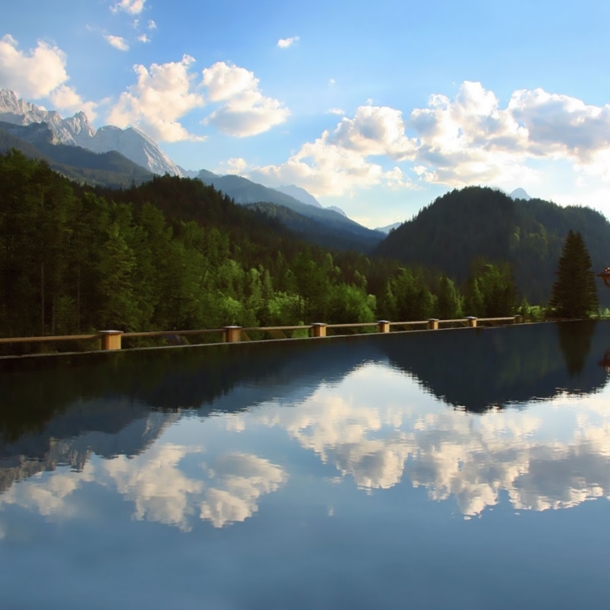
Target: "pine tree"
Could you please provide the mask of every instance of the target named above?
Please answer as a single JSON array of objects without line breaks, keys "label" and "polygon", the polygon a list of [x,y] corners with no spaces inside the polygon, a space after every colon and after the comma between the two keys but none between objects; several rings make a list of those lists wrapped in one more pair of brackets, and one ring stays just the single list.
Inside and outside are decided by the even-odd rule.
[{"label": "pine tree", "polygon": [[559,260],[556,274],[557,278],[553,285],[551,298],[549,304],[556,316],[572,318],[584,318],[598,309],[598,300],[597,289],[590,256],[583,239],[581,235],[570,230],[565,242],[562,253]]}]

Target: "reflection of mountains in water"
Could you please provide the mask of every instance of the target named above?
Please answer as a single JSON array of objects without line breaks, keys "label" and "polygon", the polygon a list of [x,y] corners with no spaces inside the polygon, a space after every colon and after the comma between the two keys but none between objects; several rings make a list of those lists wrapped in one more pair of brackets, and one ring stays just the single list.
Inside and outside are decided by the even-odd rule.
[{"label": "reflection of mountains in water", "polygon": [[537,398],[548,398],[560,391],[588,393],[597,391],[606,383],[606,371],[596,363],[610,345],[610,323],[566,323],[520,326],[516,328],[468,330],[341,338],[323,341],[303,341],[168,349],[1,361],[4,388],[0,398],[0,491],[22,478],[64,463],[80,469],[92,452],[105,457],[121,454],[135,455],[145,450],[184,409],[204,417],[213,412],[236,412],[270,400],[298,404],[323,383],[335,383],[366,362],[386,362],[417,377],[428,391],[452,405],[476,411]]}]

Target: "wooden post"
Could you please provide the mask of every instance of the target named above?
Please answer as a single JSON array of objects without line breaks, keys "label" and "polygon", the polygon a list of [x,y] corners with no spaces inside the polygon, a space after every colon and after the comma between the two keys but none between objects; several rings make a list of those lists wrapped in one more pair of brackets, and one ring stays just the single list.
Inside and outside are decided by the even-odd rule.
[{"label": "wooden post", "polygon": [[122,337],[123,331],[117,330],[105,330],[98,333],[101,337],[102,341],[102,350],[117,350],[121,349]]},{"label": "wooden post", "polygon": [[224,342],[241,342],[241,332],[242,326],[223,326],[224,334]]},{"label": "wooden post", "polygon": [[514,316],[514,324],[519,324],[523,323],[523,316],[519,315],[515,315],[517,316]]},{"label": "wooden post", "polygon": [[477,327],[477,317],[473,316],[469,316],[466,318],[467,322],[467,326],[470,327]]},{"label": "wooden post", "polygon": [[378,320],[377,323],[377,332],[382,333],[389,333],[390,331],[390,322],[386,320]]},{"label": "wooden post", "polygon": [[438,330],[439,326],[439,321],[438,319],[430,318],[432,319],[428,319],[427,325],[427,329],[430,330]]},{"label": "wooden post", "polygon": [[326,323],[313,323],[310,327],[310,337],[321,338],[326,337]]}]

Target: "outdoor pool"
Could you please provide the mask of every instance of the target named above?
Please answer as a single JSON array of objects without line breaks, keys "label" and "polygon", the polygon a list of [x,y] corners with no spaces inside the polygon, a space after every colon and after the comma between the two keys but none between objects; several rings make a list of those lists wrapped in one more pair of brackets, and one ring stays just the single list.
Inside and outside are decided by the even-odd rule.
[{"label": "outdoor pool", "polygon": [[52,609],[343,610],[399,608],[433,609],[602,608],[610,606],[610,391],[604,357],[610,346],[610,322],[572,322],[251,344],[227,345],[0,361],[0,605],[6,609]]}]

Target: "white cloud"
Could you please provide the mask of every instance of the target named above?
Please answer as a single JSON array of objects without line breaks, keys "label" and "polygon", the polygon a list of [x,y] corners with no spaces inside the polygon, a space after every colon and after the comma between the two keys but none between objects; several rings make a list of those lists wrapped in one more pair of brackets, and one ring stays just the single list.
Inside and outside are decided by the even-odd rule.
[{"label": "white cloud", "polygon": [[[568,161],[581,178],[591,177],[610,183],[610,105],[592,106],[572,97],[547,93],[541,89],[514,92],[506,106],[502,107],[496,95],[477,82],[466,81],[460,87],[454,99],[441,95],[432,95],[426,107],[413,109],[405,119],[400,110],[385,106],[375,106],[370,100],[350,117],[344,116],[335,129],[326,131],[313,142],[308,142],[281,164],[250,168],[250,175],[280,183],[294,182],[319,195],[343,195],[359,188],[383,184],[389,181],[387,161],[410,162],[410,168],[420,181],[460,187],[470,184],[485,184],[509,188],[515,185],[530,186],[540,182],[543,170],[534,161]],[[402,168],[398,166],[391,170],[394,186],[413,188],[413,183],[403,177]],[[379,157],[378,163],[371,162],[371,157]],[[339,114],[339,109],[330,109],[330,113]]]},{"label": "white cloud", "polygon": [[118,12],[120,11],[135,15],[139,14],[143,11],[146,0],[120,0],[111,7],[112,12]]},{"label": "white cloud", "polygon": [[157,29],[157,25],[155,21],[151,19],[151,20],[148,21],[147,26],[149,30],[153,30]]},{"label": "white cloud", "polygon": [[119,36],[111,35],[104,35],[105,40],[112,46],[117,49],[123,51],[129,50],[129,46],[125,39]]},{"label": "white cloud", "polygon": [[94,120],[97,115],[96,110],[97,104],[93,102],[85,102],[81,97],[72,87],[62,85],[53,91],[49,97],[55,108],[60,111],[64,111],[72,113],[83,111],[88,117],[90,121]]},{"label": "white cloud", "polygon": [[151,42],[151,38],[149,35],[145,34],[141,34],[137,39],[138,41],[143,43],[147,43]]},{"label": "white cloud", "polygon": [[413,157],[415,150],[415,142],[405,136],[405,125],[400,111],[387,107],[367,105],[358,107],[353,119],[343,118],[329,138],[329,142],[336,144],[342,148],[358,152],[365,156],[384,155],[396,160],[405,160]]},{"label": "white cloud", "polygon": [[343,118],[333,131],[326,130],[315,142],[305,144],[283,164],[250,168],[249,174],[268,182],[280,184],[298,184],[316,196],[341,195],[352,192],[356,189],[384,184],[393,187],[412,187],[411,183],[404,178],[402,171],[398,166],[385,170],[381,164],[372,162],[367,158],[371,156],[385,156],[397,161],[408,159],[415,154],[415,143],[405,136],[405,126],[400,111],[385,107],[367,106],[357,108],[354,118]]},{"label": "white cloud", "polygon": [[280,101],[273,98],[263,96],[258,87],[259,81],[251,71],[222,62],[218,62],[210,67],[203,70],[203,84],[207,87],[210,100],[214,102],[224,102],[219,109],[210,114],[205,120],[205,124],[212,124],[224,133],[234,136],[243,137],[260,134],[285,121],[290,114],[289,110],[282,105]]},{"label": "white cloud", "polygon": [[345,112],[343,109],[339,108],[330,108],[327,112],[330,114],[341,116],[345,114]]},{"label": "white cloud", "polygon": [[333,87],[336,83],[336,80],[334,78],[330,78],[328,82],[329,87]]},{"label": "white cloud", "polygon": [[134,65],[134,71],[137,75],[137,82],[122,94],[109,114],[108,121],[120,127],[125,127],[133,123],[154,138],[163,141],[198,140],[203,139],[190,133],[177,120],[192,110],[204,105],[203,96],[198,93],[193,85],[194,76],[189,71],[189,67],[195,60],[186,54],[181,61],[162,64],[152,64],[149,69],[142,65]]},{"label": "white cloud", "polygon": [[283,48],[288,48],[294,44],[295,43],[299,41],[300,37],[298,36],[295,36],[287,38],[278,40],[277,45],[280,48],[285,49]]},{"label": "white cloud", "polygon": [[69,79],[66,69],[66,54],[57,47],[39,41],[35,49],[25,53],[18,49],[18,43],[11,35],[5,35],[0,41],[0,87],[14,90],[20,96],[35,98],[47,97],[51,92]]}]

